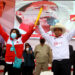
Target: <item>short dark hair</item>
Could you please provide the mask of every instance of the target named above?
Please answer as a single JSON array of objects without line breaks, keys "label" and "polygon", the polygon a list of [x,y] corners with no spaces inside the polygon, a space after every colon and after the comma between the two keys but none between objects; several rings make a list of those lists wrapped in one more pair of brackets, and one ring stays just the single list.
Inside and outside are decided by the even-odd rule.
[{"label": "short dark hair", "polygon": [[41,44],[44,44],[45,43],[45,39],[43,38],[41,38],[40,41]]},{"label": "short dark hair", "polygon": [[10,34],[11,37],[11,33],[15,30],[17,35],[17,38],[21,37],[21,35],[18,29],[11,29]]}]

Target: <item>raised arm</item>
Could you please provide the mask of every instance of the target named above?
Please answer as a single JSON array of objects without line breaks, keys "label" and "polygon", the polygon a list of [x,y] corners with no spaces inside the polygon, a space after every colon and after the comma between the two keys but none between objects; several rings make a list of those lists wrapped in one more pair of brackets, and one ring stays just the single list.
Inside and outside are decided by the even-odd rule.
[{"label": "raised arm", "polygon": [[50,36],[46,33],[45,32],[42,27],[43,26],[39,25],[39,30],[42,36],[43,37],[49,42],[51,40]]},{"label": "raised arm", "polygon": [[27,33],[22,36],[22,42],[25,43],[29,38],[35,29],[34,26],[30,26],[29,29],[29,31]]},{"label": "raised arm", "polygon": [[66,34],[65,35],[68,41],[70,41],[71,40],[74,35],[75,37],[75,29]]},{"label": "raised arm", "polygon": [[0,35],[5,39],[3,40],[7,41],[9,36],[8,35],[3,29],[1,25],[0,26]]}]

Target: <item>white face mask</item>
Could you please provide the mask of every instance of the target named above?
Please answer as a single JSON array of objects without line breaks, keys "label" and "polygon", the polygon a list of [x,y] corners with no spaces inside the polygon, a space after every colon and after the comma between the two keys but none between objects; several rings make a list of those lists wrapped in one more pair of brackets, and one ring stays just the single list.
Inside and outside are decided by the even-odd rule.
[{"label": "white face mask", "polygon": [[29,51],[29,48],[26,48],[26,51]]},{"label": "white face mask", "polygon": [[11,38],[14,39],[15,39],[17,35],[15,34],[17,33],[11,33]]}]

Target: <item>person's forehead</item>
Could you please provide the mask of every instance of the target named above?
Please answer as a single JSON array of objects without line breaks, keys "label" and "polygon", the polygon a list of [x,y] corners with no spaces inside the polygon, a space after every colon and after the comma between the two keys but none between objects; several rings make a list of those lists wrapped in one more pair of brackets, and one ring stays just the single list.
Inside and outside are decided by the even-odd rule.
[{"label": "person's forehead", "polygon": [[16,32],[16,30],[11,31],[14,32]]},{"label": "person's forehead", "polygon": [[56,28],[53,30],[62,30],[62,28]]},{"label": "person's forehead", "polygon": [[26,46],[27,47],[29,47],[28,43]]}]

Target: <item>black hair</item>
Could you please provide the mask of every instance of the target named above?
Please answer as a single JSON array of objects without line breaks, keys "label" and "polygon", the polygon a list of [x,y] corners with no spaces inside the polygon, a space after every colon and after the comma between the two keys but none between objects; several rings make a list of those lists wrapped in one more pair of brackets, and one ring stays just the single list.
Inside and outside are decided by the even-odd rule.
[{"label": "black hair", "polygon": [[21,37],[21,35],[18,29],[11,29],[10,34],[11,37],[11,33],[15,30],[17,35],[17,38]]},{"label": "black hair", "polygon": [[32,48],[30,44],[29,43],[25,43],[25,50],[24,50],[26,53],[26,46],[30,46],[29,47],[32,51]]},{"label": "black hair", "polygon": [[[25,5],[18,10],[21,11],[25,11],[27,8],[28,7],[33,3],[28,3],[30,4]],[[16,15],[16,17],[19,23],[22,23],[22,19]]]},{"label": "black hair", "polygon": [[25,48],[27,46],[31,47],[32,46],[28,43],[25,43]]},{"label": "black hair", "polygon": [[45,43],[45,39],[43,38],[41,38],[40,41],[41,44],[44,44]]}]

